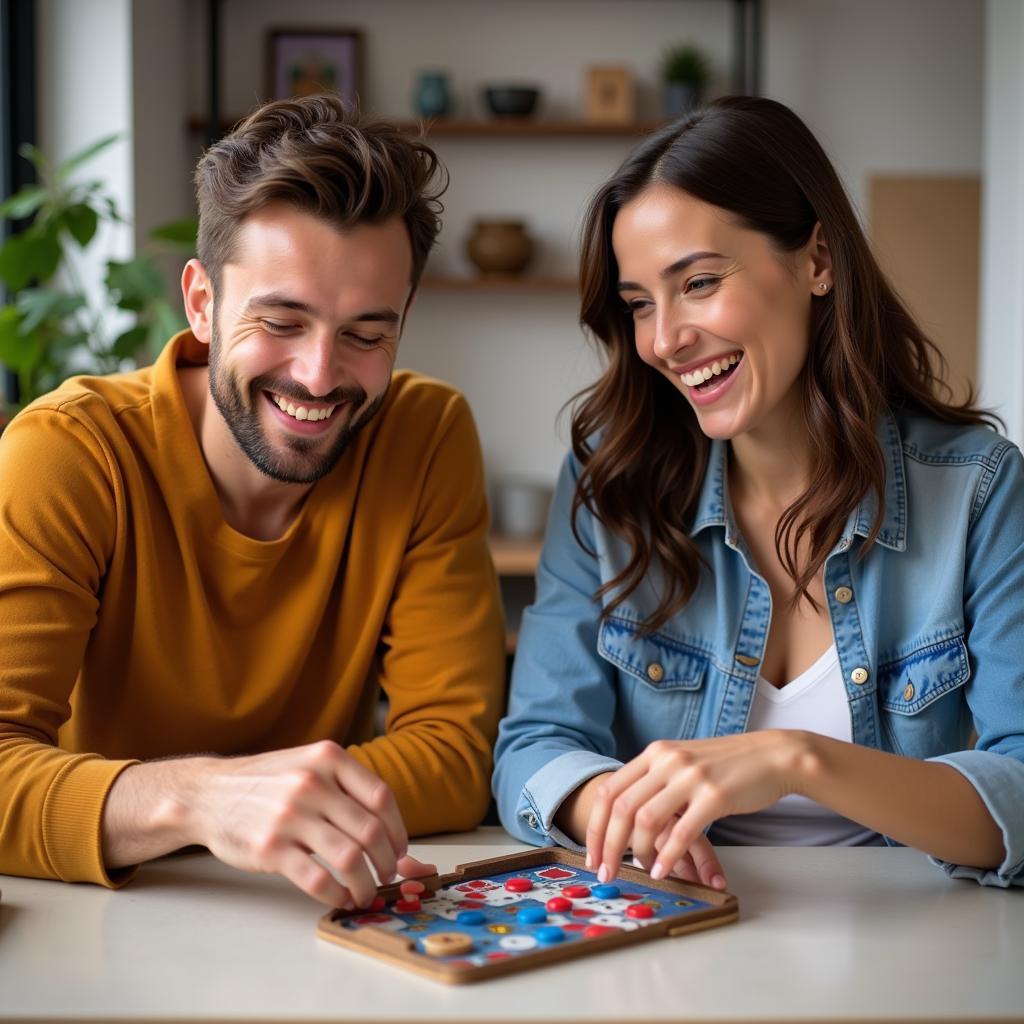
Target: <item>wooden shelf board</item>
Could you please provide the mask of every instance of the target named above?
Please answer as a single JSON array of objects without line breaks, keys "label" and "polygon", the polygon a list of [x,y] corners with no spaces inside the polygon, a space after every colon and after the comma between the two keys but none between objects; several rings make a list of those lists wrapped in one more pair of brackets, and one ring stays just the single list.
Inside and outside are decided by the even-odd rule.
[{"label": "wooden shelf board", "polygon": [[[514,138],[575,137],[635,138],[652,132],[665,122],[657,120],[642,120],[626,123],[606,123],[571,120],[551,120],[509,117],[489,119],[426,119],[422,121],[388,119],[404,132],[418,135],[424,128],[428,135],[438,137]],[[192,115],[187,122],[189,133],[206,135],[209,129],[209,118]],[[227,133],[242,117],[224,118],[221,122],[221,134]]]},{"label": "wooden shelf board", "polygon": [[647,134],[665,123],[657,120],[646,120],[623,123],[590,122],[579,120],[550,120],[528,117],[507,117],[488,119],[426,119],[422,121],[404,120],[395,122],[402,131],[418,134],[423,127],[427,135],[453,137],[486,137],[490,138],[570,136],[591,137],[635,137]]},{"label": "wooden shelf board", "polygon": [[475,276],[458,276],[426,275],[421,279],[420,288],[439,291],[486,291],[517,292],[544,291],[576,291],[578,287],[578,279],[569,277],[544,277],[525,275],[482,274]]},{"label": "wooden shelf board", "polygon": [[542,538],[531,538],[525,539],[506,537],[499,535],[490,535],[490,547],[496,570],[500,576],[532,576],[537,568],[542,546]]}]

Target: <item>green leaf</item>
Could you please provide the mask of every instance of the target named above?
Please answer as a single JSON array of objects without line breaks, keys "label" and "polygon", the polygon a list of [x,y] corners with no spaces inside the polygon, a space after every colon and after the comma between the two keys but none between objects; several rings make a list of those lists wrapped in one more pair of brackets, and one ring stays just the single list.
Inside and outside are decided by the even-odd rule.
[{"label": "green leaf", "polygon": [[27,285],[32,277],[29,259],[28,250],[32,241],[24,235],[17,235],[9,238],[0,249],[0,277],[12,292],[17,292]]},{"label": "green leaf", "polygon": [[186,218],[161,225],[151,231],[150,236],[153,240],[167,242],[176,246],[185,247],[194,252],[196,245],[198,229],[198,218]]},{"label": "green leaf", "polygon": [[92,159],[102,151],[121,139],[121,133],[116,133],[104,137],[69,158],[58,166],[56,173],[58,179],[65,178],[78,167]]},{"label": "green leaf", "polygon": [[36,147],[28,143],[23,143],[18,150],[19,155],[28,161],[39,171],[41,176],[45,179],[48,175],[49,171],[49,163],[45,155]]},{"label": "green leaf", "polygon": [[116,203],[113,197],[105,196],[101,198],[107,207],[107,218],[113,222],[122,224],[127,223],[118,211]]},{"label": "green leaf", "polygon": [[84,203],[80,203],[68,208],[64,213],[63,220],[68,230],[82,248],[86,247],[95,235],[99,220],[98,215],[92,207]]},{"label": "green leaf", "polygon": [[[20,332],[20,318],[14,306],[9,305],[0,310],[0,360],[10,369],[20,375],[30,373],[39,363],[44,353],[39,336],[35,334],[25,335]],[[35,395],[21,395],[22,402],[30,400]]]},{"label": "green leaf", "polygon": [[126,262],[108,261],[106,282],[108,289],[115,295],[118,308],[139,312],[150,302],[161,297],[164,289],[163,279],[151,261],[143,257]]},{"label": "green leaf", "polygon": [[84,295],[40,288],[22,290],[16,300],[17,309],[22,318],[19,330],[22,335],[27,335],[34,331],[43,321],[52,318],[62,319],[71,315],[86,305]]},{"label": "green leaf", "polygon": [[25,269],[28,274],[28,281],[46,282],[55,275],[63,256],[63,250],[57,235],[57,225],[48,224],[38,231],[30,231],[25,237],[26,244],[24,250]]},{"label": "green leaf", "polygon": [[48,195],[43,187],[36,185],[26,185],[0,205],[0,216],[14,220],[19,220],[32,215],[43,203]]},{"label": "green leaf", "polygon": [[123,333],[115,340],[111,350],[112,354],[120,359],[131,358],[142,345],[146,342],[149,332],[147,327],[139,325]]},{"label": "green leaf", "polygon": [[151,311],[151,317],[148,329],[147,349],[153,353],[161,351],[171,337],[187,327],[188,323],[181,311],[172,307],[166,300],[161,299],[152,304]]}]

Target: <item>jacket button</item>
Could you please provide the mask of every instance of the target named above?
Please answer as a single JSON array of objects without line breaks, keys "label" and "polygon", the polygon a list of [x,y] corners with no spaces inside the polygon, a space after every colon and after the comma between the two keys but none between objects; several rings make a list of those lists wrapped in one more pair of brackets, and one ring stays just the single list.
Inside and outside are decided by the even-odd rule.
[{"label": "jacket button", "polygon": [[652,662],[647,667],[646,671],[650,680],[656,683],[661,681],[664,677],[664,670],[662,665],[656,662]]},{"label": "jacket button", "polygon": [[843,586],[839,586],[834,593],[835,599],[842,604],[848,604],[853,598],[853,592],[849,587]]},{"label": "jacket button", "polygon": [[863,685],[869,680],[869,673],[867,669],[863,667],[856,667],[851,673],[851,680],[858,685]]},{"label": "jacket button", "polygon": [[746,667],[753,667],[758,665],[759,663],[758,659],[754,657],[742,654],[737,654],[734,659]]},{"label": "jacket button", "polygon": [[912,701],[915,695],[915,688],[912,682],[908,682],[903,692],[903,699],[907,702]]},{"label": "jacket button", "polygon": [[538,824],[538,820],[535,814],[530,812],[526,814],[525,819],[528,826],[532,829],[536,829]]}]

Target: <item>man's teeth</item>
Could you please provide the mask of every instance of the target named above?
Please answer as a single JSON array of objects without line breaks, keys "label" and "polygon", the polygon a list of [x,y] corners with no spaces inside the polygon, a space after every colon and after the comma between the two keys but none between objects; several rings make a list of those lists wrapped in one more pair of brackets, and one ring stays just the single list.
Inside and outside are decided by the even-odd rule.
[{"label": "man's teeth", "polygon": [[300,421],[316,421],[329,418],[335,410],[336,406],[328,408],[310,408],[303,406],[297,406],[293,403],[277,395],[273,395],[272,399],[277,406],[289,415]]},{"label": "man's teeth", "polygon": [[713,376],[719,375],[739,361],[739,355],[733,354],[727,357],[715,361],[690,373],[681,374],[683,382],[688,386],[694,387],[708,380]]}]

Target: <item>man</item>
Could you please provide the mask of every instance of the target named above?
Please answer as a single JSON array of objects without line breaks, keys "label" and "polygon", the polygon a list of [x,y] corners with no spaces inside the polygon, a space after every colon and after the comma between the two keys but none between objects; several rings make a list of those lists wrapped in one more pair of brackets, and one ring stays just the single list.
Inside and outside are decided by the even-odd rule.
[{"label": "man", "polygon": [[[439,230],[436,156],[422,143],[346,112],[340,102],[324,96],[268,104],[202,157],[196,175],[200,220],[198,253],[181,281],[190,330],[173,338],[152,368],[110,378],[75,378],[28,408],[7,428],[0,451],[0,872],[119,884],[137,863],[196,842],[241,870],[278,872],[329,906],[366,906],[375,892],[370,865],[382,880],[429,870],[406,855],[407,834],[472,828],[483,816],[504,675],[503,632],[496,583],[486,544],[487,517],[479,443],[465,400],[444,384],[394,369],[398,343],[424,263]],[[379,686],[389,698],[385,735],[373,737]]]}]

